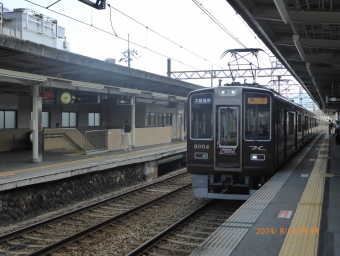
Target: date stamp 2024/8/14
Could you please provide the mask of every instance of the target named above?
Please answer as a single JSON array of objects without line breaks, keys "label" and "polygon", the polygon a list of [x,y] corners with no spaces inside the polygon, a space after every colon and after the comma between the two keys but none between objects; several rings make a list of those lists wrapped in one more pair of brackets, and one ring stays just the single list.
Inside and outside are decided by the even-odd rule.
[{"label": "date stamp 2024/8/14", "polygon": [[319,229],[317,228],[257,228],[256,234],[259,235],[273,235],[278,234],[282,235],[291,234],[300,234],[311,235],[315,235],[319,233]]}]

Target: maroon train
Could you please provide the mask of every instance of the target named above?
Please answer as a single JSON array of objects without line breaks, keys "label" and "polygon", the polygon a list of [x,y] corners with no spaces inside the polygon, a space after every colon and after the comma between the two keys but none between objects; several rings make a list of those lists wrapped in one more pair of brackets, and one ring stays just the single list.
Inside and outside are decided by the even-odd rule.
[{"label": "maroon train", "polygon": [[194,193],[196,197],[242,200],[246,200],[277,171],[280,166],[284,163],[320,131],[325,130],[326,121],[299,105],[284,98],[270,89],[256,85],[248,85],[232,84],[223,86],[192,91],[188,96],[187,161],[187,171],[191,173]]}]

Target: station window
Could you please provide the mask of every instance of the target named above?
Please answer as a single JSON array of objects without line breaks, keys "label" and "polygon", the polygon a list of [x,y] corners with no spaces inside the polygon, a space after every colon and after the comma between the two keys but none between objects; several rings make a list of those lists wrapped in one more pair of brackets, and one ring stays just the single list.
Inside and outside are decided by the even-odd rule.
[{"label": "station window", "polygon": [[150,113],[146,113],[145,120],[145,126],[149,126]]},{"label": "station window", "polygon": [[168,113],[146,113],[145,120],[146,118],[146,126],[171,126],[172,124],[172,114]]},{"label": "station window", "polygon": [[100,113],[88,113],[88,126],[100,126],[101,120],[101,118]]},{"label": "station window", "polygon": [[77,125],[77,113],[75,112],[62,112],[62,127],[76,127]]},{"label": "station window", "polygon": [[170,113],[166,114],[163,114],[163,120],[164,126],[171,126],[172,124],[172,114],[168,114]]},{"label": "station window", "polygon": [[155,126],[162,126],[163,125],[163,121],[162,120],[163,115],[159,113],[156,113],[155,116]]},{"label": "station window", "polygon": [[16,127],[16,111],[0,111],[0,129],[15,129]]},{"label": "station window", "polygon": [[153,113],[149,113],[149,121],[148,126],[155,126],[155,114]]},{"label": "station window", "polygon": [[[48,111],[43,111],[42,114],[42,124],[43,128],[50,128],[50,112]],[[31,110],[31,115],[30,117],[32,121],[33,118],[33,114]]]}]

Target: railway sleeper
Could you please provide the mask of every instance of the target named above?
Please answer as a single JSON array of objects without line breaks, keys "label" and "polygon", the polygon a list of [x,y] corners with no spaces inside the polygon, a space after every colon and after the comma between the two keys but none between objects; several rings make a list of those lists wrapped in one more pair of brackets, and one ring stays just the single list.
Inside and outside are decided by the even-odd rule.
[{"label": "railway sleeper", "polygon": [[188,236],[180,234],[175,234],[174,237],[177,237],[190,240],[196,240],[205,241],[206,239],[207,238],[198,237]]},{"label": "railway sleeper", "polygon": [[193,251],[190,250],[188,250],[180,249],[171,247],[161,246],[156,247],[161,250],[163,250],[175,252],[189,254]]},{"label": "railway sleeper", "polygon": [[176,240],[168,239],[164,241],[166,241],[166,242],[179,245],[183,245],[187,246],[198,247],[200,243],[190,243]]}]

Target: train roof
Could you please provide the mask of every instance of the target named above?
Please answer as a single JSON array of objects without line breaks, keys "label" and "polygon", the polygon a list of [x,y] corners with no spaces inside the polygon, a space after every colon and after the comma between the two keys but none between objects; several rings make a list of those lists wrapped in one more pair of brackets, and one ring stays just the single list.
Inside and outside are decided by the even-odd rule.
[{"label": "train roof", "polygon": [[239,82],[235,82],[235,83],[220,85],[216,87],[209,87],[201,89],[200,89],[190,92],[188,96],[194,92],[197,91],[207,90],[211,89],[215,90],[219,88],[224,87],[230,86],[234,87],[251,88],[266,91],[271,92],[276,98],[296,106],[296,107],[301,108],[307,111],[308,112],[314,114],[309,110],[307,109],[303,106],[282,96],[282,95],[272,89],[265,86],[257,83],[250,84],[244,83],[246,84],[242,84]]}]

